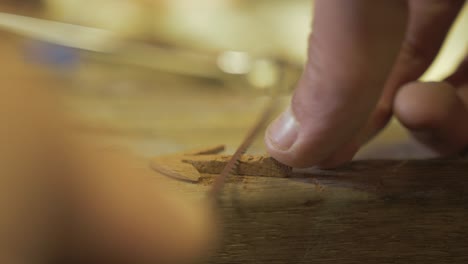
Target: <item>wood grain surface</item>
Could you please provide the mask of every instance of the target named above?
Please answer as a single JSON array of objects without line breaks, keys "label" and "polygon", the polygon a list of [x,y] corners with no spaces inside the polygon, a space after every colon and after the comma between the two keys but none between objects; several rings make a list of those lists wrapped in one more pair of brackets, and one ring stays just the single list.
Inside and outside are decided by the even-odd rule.
[{"label": "wood grain surface", "polygon": [[[292,173],[289,177],[233,176],[228,180],[220,206],[225,231],[223,246],[209,263],[466,263],[468,259],[467,247],[468,225],[468,161],[461,159],[423,161],[419,160],[389,160],[359,161],[342,168],[330,171],[306,170]],[[199,183],[179,181],[177,185],[196,199],[204,196],[216,174],[202,174]]]}]

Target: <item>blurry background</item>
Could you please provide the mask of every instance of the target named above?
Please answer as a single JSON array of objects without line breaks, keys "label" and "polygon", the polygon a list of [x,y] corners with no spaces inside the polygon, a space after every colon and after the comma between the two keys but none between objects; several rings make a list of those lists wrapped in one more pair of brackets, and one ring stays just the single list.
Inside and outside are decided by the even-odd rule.
[{"label": "blurry background", "polygon": [[[73,40],[97,49],[91,51],[66,47],[35,38],[15,38],[18,49],[18,59],[28,59],[33,67],[48,68],[54,77],[51,82],[42,85],[55,88],[63,96],[67,110],[79,118],[74,128],[78,135],[104,143],[123,145],[143,155],[148,156],[217,144],[227,144],[230,152],[237,146],[264,104],[268,93],[275,89],[283,90],[283,104],[289,101],[288,91],[292,90],[306,56],[307,38],[310,28],[313,5],[311,0],[25,0],[0,0],[0,12],[58,21],[88,27],[54,34],[61,41]],[[468,9],[466,4],[437,61],[422,79],[435,80],[442,78],[453,69],[467,49],[468,37]],[[405,132],[395,121],[374,143],[360,154],[364,157],[375,145],[392,145],[408,138]],[[395,154],[406,157],[420,154],[422,149],[411,151],[401,147]],[[260,139],[253,148],[253,152],[263,152],[263,145]],[[39,27],[34,29],[42,34],[49,29]],[[2,61],[0,69],[8,67],[8,62]],[[91,43],[84,32],[92,32]],[[3,18],[6,24],[13,22],[12,18]],[[8,34],[0,30],[2,36]]]},{"label": "blurry background", "polygon": [[85,0],[81,1],[71,0],[44,0],[47,16],[57,20],[109,29],[124,36],[163,43],[169,43],[201,50],[239,50],[267,54],[280,54],[288,58],[301,61],[304,57],[305,53],[307,34],[309,29],[312,4],[310,0],[294,0],[290,1],[278,0],[130,0]]}]

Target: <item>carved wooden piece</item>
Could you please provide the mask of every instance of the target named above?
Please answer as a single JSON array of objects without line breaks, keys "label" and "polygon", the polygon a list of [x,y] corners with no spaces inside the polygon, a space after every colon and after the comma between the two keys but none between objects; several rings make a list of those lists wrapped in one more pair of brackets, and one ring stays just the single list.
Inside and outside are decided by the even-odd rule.
[{"label": "carved wooden piece", "polygon": [[[254,155],[243,155],[239,161],[239,164],[237,168],[234,172],[235,175],[248,175],[252,176],[275,177],[287,177],[292,169],[279,163],[270,157]],[[219,174],[231,157],[227,155],[209,155],[211,156],[193,157],[182,159],[182,162],[190,164],[196,168],[199,173],[206,174]]]},{"label": "carved wooden piece", "polygon": [[[192,151],[185,153],[166,156],[154,157],[151,161],[151,167],[155,170],[163,174],[180,180],[199,181],[202,174],[219,174],[232,157],[228,155],[223,155],[215,154],[224,150],[224,146],[217,146],[209,149]],[[286,177],[290,176],[291,168],[279,163],[271,157],[256,155],[242,155],[238,165],[234,174],[239,175],[261,176],[268,177]]]}]

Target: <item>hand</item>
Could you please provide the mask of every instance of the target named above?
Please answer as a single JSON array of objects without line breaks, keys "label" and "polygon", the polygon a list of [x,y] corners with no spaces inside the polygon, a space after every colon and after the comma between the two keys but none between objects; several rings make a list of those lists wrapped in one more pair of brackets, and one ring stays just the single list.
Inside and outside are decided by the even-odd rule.
[{"label": "hand", "polygon": [[320,165],[326,167],[333,167],[350,160],[362,145],[382,129],[393,115],[419,140],[443,155],[459,152],[468,145],[468,58],[464,60],[456,71],[443,82],[423,83],[416,81],[431,64],[438,52],[454,20],[464,4],[464,0],[410,0],[406,1],[342,0],[316,0],[313,30],[310,38],[308,62],[294,95],[290,106],[267,130],[265,141],[269,152],[273,157],[286,164],[297,167]]}]

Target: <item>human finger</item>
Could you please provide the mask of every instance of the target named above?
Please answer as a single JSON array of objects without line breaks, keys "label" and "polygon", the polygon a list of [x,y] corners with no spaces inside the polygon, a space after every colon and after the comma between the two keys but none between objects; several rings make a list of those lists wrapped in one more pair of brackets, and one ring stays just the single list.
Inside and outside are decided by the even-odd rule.
[{"label": "human finger", "polygon": [[265,140],[269,153],[278,160],[291,166],[300,167],[312,166],[321,162],[353,138],[364,124],[380,96],[382,88],[399,51],[406,26],[406,1],[336,0],[317,0],[315,4],[313,31],[310,39],[308,63],[292,99],[291,105],[268,129]]}]

